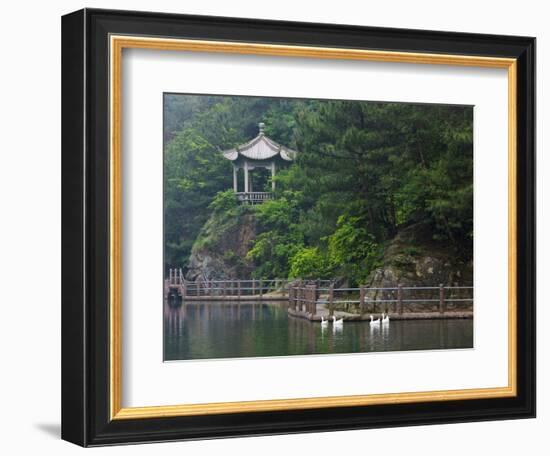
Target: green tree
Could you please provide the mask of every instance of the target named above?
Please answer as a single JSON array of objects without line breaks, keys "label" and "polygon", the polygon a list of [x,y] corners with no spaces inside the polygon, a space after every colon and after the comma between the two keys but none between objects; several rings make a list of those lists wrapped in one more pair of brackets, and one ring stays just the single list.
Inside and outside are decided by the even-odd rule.
[{"label": "green tree", "polygon": [[[467,260],[472,258],[473,222],[473,112],[472,107],[372,102],[307,100],[246,97],[166,95],[165,102],[165,254],[167,267],[180,267],[185,265],[195,239],[212,212],[232,212],[237,203],[233,193],[231,163],[223,157],[222,151],[246,142],[257,134],[259,121],[266,122],[266,133],[275,140],[300,151],[295,161],[276,175],[276,199],[249,209],[257,217],[259,233],[247,257],[255,262],[257,277],[307,276],[324,274],[345,278],[354,283],[364,280],[379,264],[386,244],[403,228],[418,223],[429,226],[434,241],[453,247],[461,258]],[[268,185],[268,179],[255,177],[255,185]]]}]

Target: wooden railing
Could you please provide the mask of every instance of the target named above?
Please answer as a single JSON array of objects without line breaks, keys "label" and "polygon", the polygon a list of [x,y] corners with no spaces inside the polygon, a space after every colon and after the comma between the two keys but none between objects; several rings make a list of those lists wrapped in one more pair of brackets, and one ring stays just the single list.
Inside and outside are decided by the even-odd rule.
[{"label": "wooden railing", "polygon": [[194,281],[185,281],[183,284],[182,297],[219,297],[223,298],[232,297],[257,297],[261,298],[266,294],[278,291],[286,297],[288,281],[280,279],[271,280],[253,279],[246,280],[238,279],[233,280],[216,280]]},{"label": "wooden railing", "polygon": [[182,284],[185,280],[183,272],[181,268],[177,268],[175,269],[169,269],[169,275],[167,280],[166,278],[168,286],[174,286]]},{"label": "wooden railing", "polygon": [[264,201],[272,199],[272,193],[268,192],[237,192],[236,194],[239,201],[242,202],[254,204],[263,203]]},{"label": "wooden railing", "polygon": [[165,282],[165,296],[167,297],[171,290],[175,291],[181,298],[237,299],[246,297],[251,298],[255,297],[261,299],[265,297],[269,298],[268,294],[277,292],[280,297],[287,297],[288,283],[288,279],[236,279],[214,280],[198,280],[194,281],[186,280],[181,269],[170,269],[168,277]]},{"label": "wooden railing", "polygon": [[335,288],[333,284],[327,286],[319,285],[318,281],[295,281],[289,285],[289,305],[293,310],[307,313],[313,316],[317,313],[317,304],[323,304],[327,306],[329,311],[329,316],[333,316],[336,307],[346,310],[354,310],[362,316],[367,313],[386,312],[393,312],[400,315],[406,311],[411,312],[438,312],[442,314],[450,310],[455,310],[459,307],[465,307],[471,308],[473,304],[473,287],[465,286],[445,286],[441,284],[435,287],[406,287],[401,285],[391,288],[374,288],[363,286],[356,288]]},{"label": "wooden railing", "polygon": [[312,316],[316,315],[318,305],[325,305],[332,317],[336,309],[360,314],[384,312],[398,314],[420,312],[437,312],[444,314],[449,311],[464,309],[471,310],[473,303],[473,286],[438,286],[410,287],[402,286],[381,288],[364,286],[355,288],[335,287],[333,281],[321,279],[312,280],[262,279],[244,279],[202,280],[190,281],[185,279],[182,269],[170,269],[165,284],[165,298],[174,293],[184,299],[220,300],[259,299],[288,299],[289,308],[295,311],[304,312]]}]

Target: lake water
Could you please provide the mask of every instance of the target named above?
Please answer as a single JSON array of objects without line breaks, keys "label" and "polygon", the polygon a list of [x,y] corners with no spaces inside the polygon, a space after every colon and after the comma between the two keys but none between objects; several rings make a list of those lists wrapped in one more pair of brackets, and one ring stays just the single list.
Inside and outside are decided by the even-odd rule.
[{"label": "lake water", "polygon": [[390,351],[467,348],[473,347],[473,320],[468,319],[392,321],[388,324],[372,328],[368,322],[346,322],[341,329],[333,328],[332,323],[323,329],[320,323],[288,317],[285,303],[194,302],[175,306],[165,304],[164,315],[164,338],[165,360],[279,356],[313,354],[348,353]]}]

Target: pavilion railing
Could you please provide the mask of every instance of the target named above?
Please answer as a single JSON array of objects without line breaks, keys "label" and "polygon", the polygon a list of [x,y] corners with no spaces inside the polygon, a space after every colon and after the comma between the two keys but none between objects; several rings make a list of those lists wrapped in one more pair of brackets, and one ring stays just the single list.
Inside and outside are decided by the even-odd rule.
[{"label": "pavilion railing", "polygon": [[272,192],[237,192],[236,194],[239,201],[253,204],[257,204],[272,199]]}]

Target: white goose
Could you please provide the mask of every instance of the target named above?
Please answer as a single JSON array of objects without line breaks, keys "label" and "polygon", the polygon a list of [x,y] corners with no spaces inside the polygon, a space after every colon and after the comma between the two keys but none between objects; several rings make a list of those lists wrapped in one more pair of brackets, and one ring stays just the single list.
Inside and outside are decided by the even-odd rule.
[{"label": "white goose", "polygon": [[382,323],[387,324],[389,324],[390,320],[390,318],[388,314],[383,313]]},{"label": "white goose", "polygon": [[380,319],[376,319],[376,320],[373,319],[373,315],[370,315],[370,324],[371,326],[378,325],[380,323]]},{"label": "white goose", "polygon": [[321,315],[321,326],[322,328],[326,328],[328,325],[329,321],[324,319],[323,315],[322,317]]},{"label": "white goose", "polygon": [[333,324],[336,326],[343,326],[343,320],[344,322],[343,318],[342,318],[338,320],[337,320],[335,316],[331,317],[333,318]]}]

